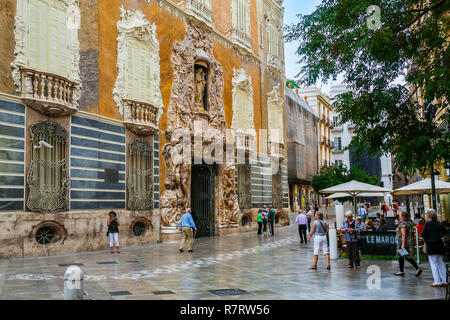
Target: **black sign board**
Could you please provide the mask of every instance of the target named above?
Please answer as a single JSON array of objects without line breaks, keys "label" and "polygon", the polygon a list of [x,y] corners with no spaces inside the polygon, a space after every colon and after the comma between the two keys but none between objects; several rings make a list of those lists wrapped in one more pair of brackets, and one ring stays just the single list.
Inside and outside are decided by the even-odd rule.
[{"label": "black sign board", "polygon": [[368,255],[391,256],[395,256],[397,251],[396,238],[396,231],[379,232],[373,231],[361,231],[360,234],[361,243],[360,247],[362,255]]},{"label": "black sign board", "polygon": [[119,172],[118,170],[110,169],[105,169],[105,183],[118,183],[119,181]]}]

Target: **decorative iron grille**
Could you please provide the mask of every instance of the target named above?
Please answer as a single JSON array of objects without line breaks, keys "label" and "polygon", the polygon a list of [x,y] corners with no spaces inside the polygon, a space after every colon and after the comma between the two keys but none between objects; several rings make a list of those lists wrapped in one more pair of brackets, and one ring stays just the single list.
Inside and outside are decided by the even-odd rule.
[{"label": "decorative iron grille", "polygon": [[134,236],[138,237],[144,235],[146,231],[146,225],[142,222],[136,222],[133,227],[133,232]]},{"label": "decorative iron grille", "polygon": [[129,210],[151,210],[153,207],[153,158],[152,156],[153,150],[150,144],[142,138],[133,141],[129,144],[130,160],[130,168],[128,174],[128,206]]},{"label": "decorative iron grille", "polygon": [[[50,120],[45,120],[34,125],[30,128],[31,134],[32,157],[27,179],[29,190],[27,205],[31,211],[46,212],[57,212],[69,210],[69,194],[70,178],[67,164],[66,151],[66,147],[68,135],[66,130],[58,124]],[[52,146],[51,148],[40,145],[40,141],[44,141]]]},{"label": "decorative iron grille", "polygon": [[39,229],[38,229],[35,236],[36,241],[40,244],[46,244],[50,243],[53,239],[55,235],[55,231],[48,227],[43,227]]}]

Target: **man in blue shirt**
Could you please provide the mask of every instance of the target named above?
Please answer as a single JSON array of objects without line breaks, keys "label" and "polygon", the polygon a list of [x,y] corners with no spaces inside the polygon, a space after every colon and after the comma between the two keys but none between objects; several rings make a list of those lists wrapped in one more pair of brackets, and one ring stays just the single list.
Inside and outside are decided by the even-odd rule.
[{"label": "man in blue shirt", "polygon": [[184,252],[184,247],[187,240],[188,243],[188,252],[193,252],[193,242],[194,230],[196,231],[197,229],[191,214],[192,211],[189,207],[181,217],[179,223],[179,228],[182,233],[182,240],[179,248],[179,252]]}]

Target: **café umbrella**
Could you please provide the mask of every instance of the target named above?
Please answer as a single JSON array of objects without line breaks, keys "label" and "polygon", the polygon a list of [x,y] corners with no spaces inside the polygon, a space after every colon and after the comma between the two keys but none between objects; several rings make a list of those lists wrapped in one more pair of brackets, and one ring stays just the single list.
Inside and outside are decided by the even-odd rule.
[{"label": "caf\u00e9 umbrella", "polygon": [[[414,195],[431,194],[432,190],[431,183],[431,179],[427,178],[429,179],[424,179],[416,182],[394,190],[393,194],[397,196],[410,195]],[[435,180],[435,188],[436,192],[441,194],[450,193],[450,183],[438,180]]]},{"label": "caf\u00e9 umbrella", "polygon": [[[357,198],[374,197],[384,197],[384,193],[362,193],[358,195]],[[350,196],[346,193],[336,193],[326,197],[326,199],[335,199],[348,197]]]},{"label": "caf\u00e9 umbrella", "polygon": [[391,192],[391,190],[381,187],[364,183],[354,180],[348,182],[334,186],[329,188],[323,189],[318,192],[323,193],[341,193],[346,195],[344,196],[349,196],[353,198],[353,203],[355,204],[354,209],[355,216],[357,215],[356,204],[356,198],[363,194],[372,194],[387,193]]}]

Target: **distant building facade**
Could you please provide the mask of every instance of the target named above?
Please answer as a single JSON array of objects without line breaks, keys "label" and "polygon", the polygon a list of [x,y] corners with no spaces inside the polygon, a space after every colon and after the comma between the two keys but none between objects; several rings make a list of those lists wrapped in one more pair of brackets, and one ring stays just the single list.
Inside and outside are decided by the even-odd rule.
[{"label": "distant building facade", "polygon": [[[333,109],[332,116],[333,127],[331,131],[334,147],[332,151],[332,161],[333,165],[343,165],[349,168],[356,166],[364,171],[369,175],[377,175],[379,178],[379,185],[392,190],[393,182],[392,160],[390,155],[384,155],[380,157],[376,155],[369,155],[366,151],[356,158],[354,150],[350,149],[346,149],[350,143],[357,125],[353,123],[348,122],[341,124],[339,113]],[[350,91],[348,87],[344,85],[333,85],[330,90],[331,104],[335,103],[337,95]],[[385,200],[388,204],[392,200],[390,196],[386,196]]]},{"label": "distant building facade", "polygon": [[301,207],[304,211],[307,206],[313,206],[317,199],[311,184],[312,176],[318,173],[318,146],[319,148],[318,139],[319,118],[317,113],[309,106],[307,102],[296,93],[297,89],[286,88],[286,116],[287,138],[288,172],[288,177],[290,196],[290,203],[292,210],[297,210]]}]

